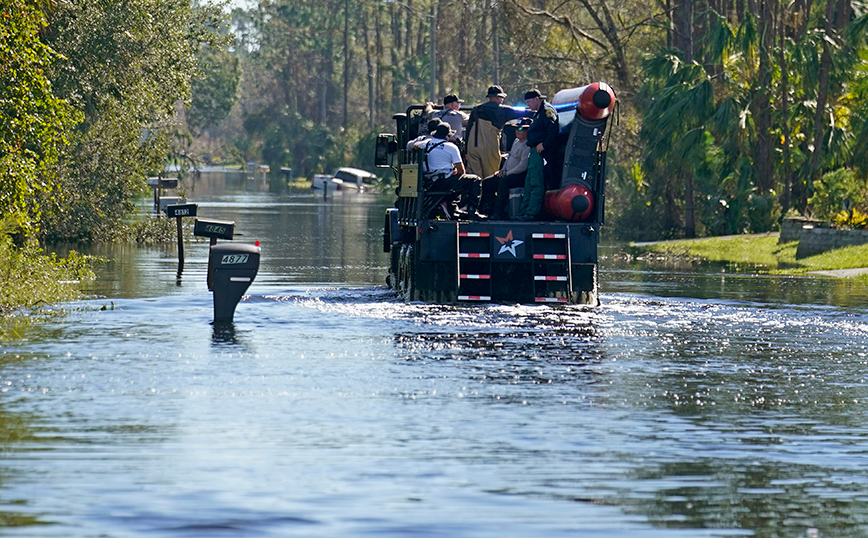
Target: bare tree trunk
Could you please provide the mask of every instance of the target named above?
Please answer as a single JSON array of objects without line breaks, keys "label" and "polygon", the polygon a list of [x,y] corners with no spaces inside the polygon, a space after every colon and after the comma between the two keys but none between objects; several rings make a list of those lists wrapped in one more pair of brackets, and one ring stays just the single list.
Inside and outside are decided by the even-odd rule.
[{"label": "bare tree trunk", "polygon": [[474,13],[466,3],[461,17],[460,30],[461,35],[466,39],[458,39],[458,45],[459,49],[458,54],[458,75],[456,78],[455,91],[460,94],[464,87],[463,82],[467,76],[461,76],[472,72],[468,64],[468,40],[465,38],[471,34],[471,23],[474,22]]},{"label": "bare tree trunk", "polygon": [[[589,14],[594,20],[598,28],[603,34],[613,53],[613,66],[619,83],[621,88],[628,89],[632,89],[632,84],[627,57],[625,44],[624,40],[619,32],[618,26],[613,15],[605,1],[599,3],[600,7],[598,12],[592,5],[589,0],[581,0],[582,5],[584,6]],[[693,0],[684,0],[689,4]]]},{"label": "bare tree trunk", "polygon": [[[392,24],[392,41],[393,46],[388,52],[390,59],[387,63],[392,66],[391,75],[391,82],[392,88],[390,109],[395,110],[399,108],[402,93],[400,83],[403,78],[404,70],[398,65],[398,58],[402,49],[406,52],[409,46],[409,17],[407,17],[406,28],[407,34],[402,37],[402,26],[398,14],[404,12],[394,3],[390,3],[389,6]],[[402,76],[397,75],[402,72]]]},{"label": "bare tree trunk", "polygon": [[793,190],[794,184],[790,148],[789,103],[789,81],[787,60],[785,55],[786,43],[786,25],[783,17],[788,13],[788,9],[784,7],[782,2],[778,1],[777,5],[778,13],[778,59],[781,76],[780,85],[780,123],[782,127],[782,160],[782,172],[784,184],[781,201],[782,211],[785,214],[793,204]]},{"label": "bare tree trunk", "polygon": [[321,89],[319,93],[320,95],[320,124],[326,127],[328,119],[327,109],[328,87],[329,82],[327,76],[323,73],[320,78]]},{"label": "bare tree trunk", "polygon": [[682,59],[689,61],[693,60],[694,56],[693,27],[694,23],[694,0],[684,0],[671,7],[670,39],[671,47],[682,53]]},{"label": "bare tree trunk", "polygon": [[826,133],[827,120],[826,107],[828,99],[831,63],[831,46],[828,41],[834,38],[836,33],[834,29],[834,17],[837,0],[828,0],[825,12],[824,31],[826,38],[823,42],[823,50],[821,58],[813,132],[813,150],[811,154],[806,187],[806,192],[802,195],[806,198],[799,203],[802,208],[807,208],[807,198],[811,196],[813,189],[813,183],[821,176],[821,159],[824,149],[824,141]]},{"label": "bare tree trunk", "polygon": [[492,6],[491,9],[492,33],[492,41],[493,45],[492,49],[493,53],[493,61],[492,78],[493,84],[500,85],[500,46],[499,35],[498,12],[498,6]]},{"label": "bare tree trunk", "polygon": [[839,0],[837,7],[835,22],[835,27],[837,30],[841,30],[849,24],[852,12],[851,0]]},{"label": "bare tree trunk", "polygon": [[770,50],[773,45],[774,33],[774,24],[769,3],[764,0],[755,8],[759,10],[759,71],[755,94],[752,99],[751,106],[757,136],[754,154],[754,172],[759,193],[764,195],[772,189],[772,174],[773,176],[771,145],[772,110],[771,105],[771,63]]},{"label": "bare tree trunk", "polygon": [[436,103],[437,87],[437,21],[438,15],[437,4],[436,2],[431,5],[430,26],[430,96],[429,100]]},{"label": "bare tree trunk", "polygon": [[667,48],[675,48],[674,42],[675,34],[675,26],[676,28],[675,20],[673,15],[673,11],[672,0],[665,0],[664,6],[665,10],[665,13],[669,14],[669,23],[666,35],[666,41]]},{"label": "bare tree trunk", "polygon": [[349,36],[349,0],[344,0],[344,23],[343,38],[344,66],[342,106],[342,127],[348,127],[348,105],[349,85],[350,63]]},{"label": "bare tree trunk", "polygon": [[[426,25],[424,20],[420,20],[418,24],[416,35],[415,52],[412,53],[413,56],[421,56],[425,54],[426,36],[427,32],[426,29]],[[430,27],[430,23],[428,26]]]},{"label": "bare tree trunk", "polygon": [[375,23],[375,56],[376,60],[375,65],[375,72],[376,78],[374,108],[372,116],[372,121],[371,130],[374,126],[373,123],[379,116],[382,109],[384,97],[384,92],[383,75],[384,71],[383,66],[383,57],[384,53],[382,35],[382,14],[384,7],[381,3],[377,3],[374,9]]},{"label": "bare tree trunk", "polygon": [[677,214],[677,204],[672,178],[670,177],[666,182],[663,193],[664,205],[663,228],[667,234],[671,234],[676,230],[681,228]]},{"label": "bare tree trunk", "polygon": [[405,12],[406,19],[405,24],[405,42],[404,57],[406,58],[410,57],[411,52],[412,38],[412,18],[410,15],[413,11],[413,0],[406,0],[407,8]]},{"label": "bare tree trunk", "polygon": [[798,39],[807,32],[807,28],[810,21],[810,15],[813,3],[813,0],[796,0],[795,8],[795,12],[801,15],[801,23],[797,31]]},{"label": "bare tree trunk", "polygon": [[[367,71],[368,101],[368,126],[372,131],[373,127],[375,112],[375,87],[375,78],[372,46],[369,33],[370,24],[368,7],[363,5],[361,9],[362,13],[362,32],[364,37],[365,47],[365,56]],[[376,5],[372,9],[376,10]]]},{"label": "bare tree trunk", "polygon": [[684,233],[686,238],[692,238],[696,237],[695,210],[694,178],[693,171],[685,172],[684,183],[685,214]]}]

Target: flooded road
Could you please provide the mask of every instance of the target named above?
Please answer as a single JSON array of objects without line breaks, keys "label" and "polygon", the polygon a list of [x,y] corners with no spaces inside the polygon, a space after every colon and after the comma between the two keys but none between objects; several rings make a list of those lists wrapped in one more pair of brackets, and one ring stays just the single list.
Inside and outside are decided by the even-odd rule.
[{"label": "flooded road", "polygon": [[381,285],[388,261],[381,250],[382,211],[389,199],[345,193],[327,201],[304,193],[286,196],[230,188],[211,192],[204,188],[189,194],[203,216],[236,220],[239,242],[262,241],[261,271],[228,329],[213,328],[211,296],[205,285],[206,242],[188,244],[185,270],[178,278],[176,248],[105,247],[118,260],[104,267],[92,299],[64,306],[62,315],[26,329],[0,353],[0,535],[68,537],[360,536],[553,537],[864,536],[868,530],[868,297],[862,285],[840,281],[734,274],[725,266],[669,271],[606,257],[601,308],[500,305],[456,307],[401,302]]}]

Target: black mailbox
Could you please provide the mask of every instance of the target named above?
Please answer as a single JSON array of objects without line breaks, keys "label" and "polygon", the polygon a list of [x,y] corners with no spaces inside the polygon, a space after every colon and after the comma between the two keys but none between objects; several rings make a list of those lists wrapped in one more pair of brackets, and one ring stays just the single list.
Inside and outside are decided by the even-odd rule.
[{"label": "black mailbox", "polygon": [[178,204],[166,206],[166,213],[168,218],[185,217],[193,217],[197,215],[197,209],[198,205],[194,203],[189,203],[187,204]]},{"label": "black mailbox", "polygon": [[194,235],[198,236],[207,237],[214,239],[225,239],[232,240],[235,223],[231,221],[225,221],[210,219],[203,219],[197,218],[194,225]]},{"label": "black mailbox", "polygon": [[177,178],[172,178],[152,177],[147,179],[148,186],[155,189],[173,189],[177,188],[179,181]]},{"label": "black mailbox", "polygon": [[258,271],[261,251],[259,246],[244,244],[226,243],[211,246],[210,248],[208,280],[211,284],[213,293],[214,317],[214,323],[232,323],[236,306],[253,281]]}]

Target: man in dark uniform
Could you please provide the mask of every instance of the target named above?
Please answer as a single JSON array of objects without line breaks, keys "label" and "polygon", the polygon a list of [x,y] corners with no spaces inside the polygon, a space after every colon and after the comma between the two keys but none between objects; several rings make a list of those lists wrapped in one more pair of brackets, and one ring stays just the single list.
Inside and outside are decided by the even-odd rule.
[{"label": "man in dark uniform", "polygon": [[500,149],[501,131],[507,121],[520,118],[524,115],[525,111],[502,104],[507,95],[500,86],[494,85],[488,88],[487,95],[488,101],[476,106],[472,109],[465,133],[465,142],[468,171],[481,177],[490,177],[500,168],[501,158]]},{"label": "man in dark uniform", "polygon": [[525,94],[525,101],[529,109],[534,111],[533,122],[528,129],[527,144],[530,148],[530,152],[523,196],[519,220],[535,220],[542,209],[545,192],[544,167],[543,158],[554,153],[559,130],[558,115],[554,107],[545,100],[546,96],[541,94],[538,89],[532,89]]}]

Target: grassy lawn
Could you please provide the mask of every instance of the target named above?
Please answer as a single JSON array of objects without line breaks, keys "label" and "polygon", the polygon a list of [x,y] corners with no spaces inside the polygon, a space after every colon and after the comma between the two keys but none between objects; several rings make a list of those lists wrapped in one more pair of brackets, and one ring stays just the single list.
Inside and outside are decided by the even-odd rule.
[{"label": "grassy lawn", "polygon": [[[868,267],[868,244],[837,249],[806,258],[796,259],[797,242],[778,244],[778,234],[763,234],[706,238],[690,240],[680,240],[650,243],[638,243],[630,246],[640,255],[649,254],[676,259],[693,259],[749,265],[772,274],[797,274],[811,271],[844,269]],[[861,277],[868,282],[868,277]]]}]

